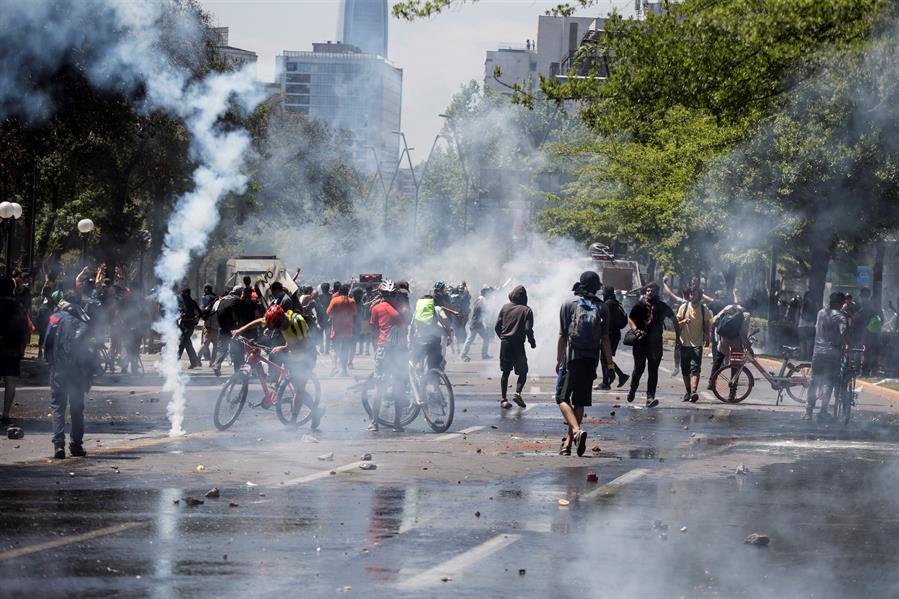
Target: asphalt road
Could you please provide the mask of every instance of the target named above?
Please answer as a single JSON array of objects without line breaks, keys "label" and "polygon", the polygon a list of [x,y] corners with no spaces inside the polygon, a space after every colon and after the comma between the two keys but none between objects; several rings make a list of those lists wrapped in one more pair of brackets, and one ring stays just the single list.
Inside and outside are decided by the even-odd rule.
[{"label": "asphalt road", "polygon": [[[461,363],[451,356],[448,372],[456,387],[456,421],[448,434],[433,434],[420,418],[403,433],[369,433],[358,397],[345,391],[352,379],[327,377],[327,366],[320,366],[327,412],[320,432],[285,428],[269,410],[247,409],[232,429],[222,433],[212,428],[212,410],[221,381],[204,369],[191,380],[183,438],[167,438],[166,401],[156,376],[103,378],[90,394],[85,459],[51,460],[46,388],[21,389],[16,413],[27,434],[23,440],[0,440],[0,596],[32,597],[75,596],[179,597],[336,595],[435,597],[899,597],[896,548],[899,487],[899,434],[894,413],[882,406],[866,411],[865,395],[850,427],[825,427],[801,421],[799,404],[774,406],[774,393],[757,388],[748,402],[730,407],[707,396],[697,404],[681,404],[682,382],[663,371],[659,409],[624,402],[624,392],[596,392],[588,417],[588,453],[582,458],[557,455],[563,425],[552,395],[552,376],[534,376],[526,389],[527,410],[499,410],[495,363]],[[770,537],[766,547],[743,543],[752,532]],[[362,453],[371,453],[375,470],[359,469]],[[366,375],[371,361],[360,357],[355,374]],[[219,498],[203,496],[215,486]],[[187,496],[204,501],[191,507]]]}]

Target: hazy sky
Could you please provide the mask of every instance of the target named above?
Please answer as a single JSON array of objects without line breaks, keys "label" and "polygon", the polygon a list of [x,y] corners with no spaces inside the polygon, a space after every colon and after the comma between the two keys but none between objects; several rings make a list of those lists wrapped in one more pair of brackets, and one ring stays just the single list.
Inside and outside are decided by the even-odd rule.
[{"label": "hazy sky", "polygon": [[[437,115],[447,107],[451,97],[462,84],[472,79],[483,81],[485,52],[502,43],[521,43],[536,38],[538,16],[562,0],[481,0],[477,3],[460,5],[431,19],[408,23],[391,19],[389,27],[389,59],[404,71],[402,125],[413,152],[413,163],[423,160],[441,126],[441,120]],[[313,42],[336,41],[339,0],[201,0],[201,4],[212,14],[215,25],[230,27],[230,45],[258,53],[257,75],[260,80],[274,80],[275,56],[286,50],[310,50]],[[578,16],[601,16],[615,7],[623,14],[633,14],[633,0],[598,0],[592,11],[579,11]]]}]

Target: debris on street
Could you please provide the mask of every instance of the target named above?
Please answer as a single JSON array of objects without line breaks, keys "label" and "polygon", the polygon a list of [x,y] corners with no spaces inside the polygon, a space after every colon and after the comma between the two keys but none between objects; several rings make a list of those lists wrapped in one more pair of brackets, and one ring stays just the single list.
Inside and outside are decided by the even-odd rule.
[{"label": "debris on street", "polygon": [[369,453],[363,453],[360,457],[360,461],[371,461],[373,456]]},{"label": "debris on street", "polygon": [[735,474],[740,475],[746,475],[750,473],[750,470],[745,465],[741,463],[735,470]]},{"label": "debris on street", "polygon": [[334,454],[335,453],[331,452],[326,454],[320,455],[316,458],[320,461],[333,461],[334,459]]},{"label": "debris on street", "polygon": [[21,427],[15,426],[10,426],[7,430],[7,435],[8,439],[12,440],[16,440],[24,438],[24,431]]},{"label": "debris on street", "polygon": [[190,507],[194,507],[205,503],[203,500],[195,498],[190,496],[184,498],[185,504]]},{"label": "debris on street", "polygon": [[219,489],[214,487],[205,493],[205,497],[208,498],[218,498],[220,497],[220,493]]},{"label": "debris on street", "polygon": [[744,541],[743,543],[758,546],[767,546],[770,542],[770,537],[766,535],[759,533],[751,533]]},{"label": "debris on street", "polygon": [[594,483],[598,482],[598,475],[594,472],[588,472],[586,476],[587,483],[588,482]]},{"label": "debris on street", "polygon": [[364,462],[359,465],[359,469],[366,470],[374,470],[377,468],[376,464],[375,464],[371,462]]}]

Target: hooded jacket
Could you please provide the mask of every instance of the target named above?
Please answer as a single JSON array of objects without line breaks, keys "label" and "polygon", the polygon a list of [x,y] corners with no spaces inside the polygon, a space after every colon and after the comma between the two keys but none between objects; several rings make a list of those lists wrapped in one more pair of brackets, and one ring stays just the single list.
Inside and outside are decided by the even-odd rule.
[{"label": "hooded jacket", "polygon": [[513,289],[509,296],[510,302],[503,306],[500,312],[494,329],[497,335],[501,340],[519,344],[523,344],[526,339],[533,345],[535,344],[533,332],[533,313],[527,305],[528,298],[525,287],[519,285]]}]

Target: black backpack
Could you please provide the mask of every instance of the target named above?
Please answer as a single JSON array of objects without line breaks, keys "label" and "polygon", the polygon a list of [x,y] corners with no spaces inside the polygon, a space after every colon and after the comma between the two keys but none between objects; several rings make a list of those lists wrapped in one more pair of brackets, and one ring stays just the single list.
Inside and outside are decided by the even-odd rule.
[{"label": "black backpack", "polygon": [[744,323],[744,315],[742,310],[736,306],[724,312],[718,320],[716,326],[716,330],[719,336],[725,339],[734,339],[739,337]]}]

